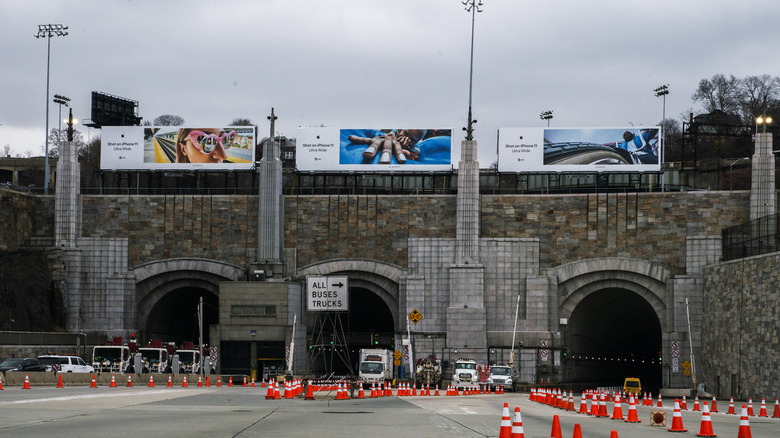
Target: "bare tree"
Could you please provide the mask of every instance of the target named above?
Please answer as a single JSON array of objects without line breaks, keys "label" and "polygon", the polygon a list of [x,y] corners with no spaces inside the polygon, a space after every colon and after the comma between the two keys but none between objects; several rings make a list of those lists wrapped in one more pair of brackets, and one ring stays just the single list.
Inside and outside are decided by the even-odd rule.
[{"label": "bare tree", "polygon": [[759,76],[748,76],[741,81],[741,89],[740,98],[743,121],[750,124],[756,117],[765,116],[777,108],[780,100],[780,78],[772,77],[767,74]]},{"label": "bare tree", "polygon": [[733,75],[727,77],[722,74],[716,74],[710,80],[706,79],[702,79],[699,83],[697,90],[693,93],[692,98],[695,102],[701,102],[707,112],[712,112],[718,110],[731,114],[738,114],[740,109],[740,80]]},{"label": "bare tree", "polygon": [[246,118],[235,118],[230,122],[229,126],[254,126],[254,125],[250,119]]},{"label": "bare tree", "polygon": [[[67,128],[60,130],[56,128],[51,128],[49,135],[49,158],[59,158],[59,152],[60,143],[67,141],[68,137]],[[73,140],[76,144],[78,154],[80,155],[86,146],[86,143],[82,133],[75,129],[73,130]]]},{"label": "bare tree", "polygon": [[185,120],[181,117],[177,115],[166,114],[156,117],[153,121],[153,126],[181,126],[185,124]]},{"label": "bare tree", "polygon": [[5,157],[10,157],[11,155],[11,149],[10,144],[6,144],[1,147],[0,148],[0,156]]}]

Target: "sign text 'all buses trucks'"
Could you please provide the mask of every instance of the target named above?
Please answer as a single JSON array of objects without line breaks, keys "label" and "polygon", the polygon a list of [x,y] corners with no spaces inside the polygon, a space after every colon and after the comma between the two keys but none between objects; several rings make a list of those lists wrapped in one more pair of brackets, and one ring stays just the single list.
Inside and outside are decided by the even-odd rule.
[{"label": "sign text 'all buses trucks'", "polygon": [[307,279],[307,310],[312,311],[349,311],[349,291],[348,277],[344,276],[309,276]]}]

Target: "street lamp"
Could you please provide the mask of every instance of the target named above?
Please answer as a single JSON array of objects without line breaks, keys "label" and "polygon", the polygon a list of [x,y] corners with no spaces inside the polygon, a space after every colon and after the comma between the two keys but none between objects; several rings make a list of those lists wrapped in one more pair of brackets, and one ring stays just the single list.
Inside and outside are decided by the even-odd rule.
[{"label": "street lamp", "polygon": [[473,138],[473,124],[478,121],[472,119],[472,95],[473,73],[474,34],[475,13],[482,12],[481,6],[483,5],[482,0],[465,0],[461,3],[466,6],[465,10],[472,13],[471,41],[470,64],[469,87],[469,103],[467,127],[462,128],[467,133],[466,140],[470,142]]},{"label": "street lamp", "polygon": [[762,133],[766,133],[766,127],[767,125],[772,123],[772,118],[768,116],[764,117],[760,116],[756,118],[756,133],[758,133],[758,125],[762,125]]},{"label": "street lamp", "polygon": [[661,167],[661,191],[664,192],[664,174],[663,170],[664,156],[665,142],[666,130],[664,129],[665,119],[665,99],[669,92],[668,88],[668,84],[657,87],[654,90],[656,97],[662,97],[663,99],[662,115],[661,128],[662,129],[661,146],[659,153],[659,160]]},{"label": "street lamp", "polygon": [[38,26],[38,31],[34,36],[37,38],[47,37],[47,72],[46,95],[46,131],[45,154],[45,167],[44,186],[45,194],[48,194],[49,180],[49,155],[48,151],[49,111],[49,83],[50,61],[50,44],[52,36],[65,36],[69,33],[65,31],[69,28],[60,24],[47,24]]},{"label": "street lamp", "polygon": [[[58,147],[61,152],[61,126],[62,118],[61,113],[62,105],[69,106],[70,99],[66,97],[61,95],[55,94],[53,102],[59,104],[59,111],[58,134]],[[48,135],[47,138],[48,140]]]},{"label": "street lamp", "polygon": [[548,121],[547,122],[547,125],[549,128],[550,124],[550,119],[554,118],[553,117],[553,111],[549,110],[551,111],[545,111],[540,114],[540,119]]},{"label": "street lamp", "polygon": [[745,157],[738,159],[731,163],[730,166],[729,178],[730,180],[730,190],[733,190],[733,165],[741,161],[745,160],[749,160],[749,158],[748,157]]}]

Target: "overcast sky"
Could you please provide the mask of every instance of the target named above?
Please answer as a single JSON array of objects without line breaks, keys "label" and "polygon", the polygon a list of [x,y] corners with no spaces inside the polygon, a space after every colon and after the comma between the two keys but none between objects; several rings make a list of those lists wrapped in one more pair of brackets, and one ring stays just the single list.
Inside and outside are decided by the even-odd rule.
[{"label": "overcast sky", "polygon": [[[467,118],[469,91],[469,61],[472,16],[458,0],[234,0],[209,1],[105,0],[0,0],[0,88],[0,147],[10,144],[13,154],[29,151],[42,156],[45,139],[47,40],[33,38],[40,24],[68,24],[69,36],[51,38],[50,100],[55,93],[71,97],[75,118],[89,118],[91,91],[99,91],[139,101],[139,115],[149,121],[162,114],[180,115],[188,125],[222,126],[235,118],[248,118],[258,125],[261,138],[269,133],[268,117],[273,106],[277,115],[277,134],[295,137],[297,126],[323,125],[344,128],[454,128],[458,147]],[[699,81],[719,73],[744,76],[780,73],[779,42],[780,1],[670,0],[484,0],[483,12],[476,14],[474,42],[473,109],[482,168],[496,161],[496,139],[498,128],[547,126],[540,118],[541,111],[553,110],[552,127],[608,127],[658,124],[662,117],[662,99],[654,96],[653,88],[669,83],[665,114],[672,119],[699,108],[690,99]],[[57,126],[58,105],[50,104],[50,128]],[[85,137],[99,135],[99,130],[82,128]]]}]

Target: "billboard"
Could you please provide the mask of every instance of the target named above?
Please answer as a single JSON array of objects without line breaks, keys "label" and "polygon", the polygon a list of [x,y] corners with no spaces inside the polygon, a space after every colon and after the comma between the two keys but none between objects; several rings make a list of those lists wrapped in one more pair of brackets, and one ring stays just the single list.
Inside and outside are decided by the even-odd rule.
[{"label": "billboard", "polygon": [[452,142],[451,129],[347,129],[319,127],[315,128],[299,128],[297,137],[296,154],[296,169],[303,171],[436,171],[450,170],[452,166]]},{"label": "billboard", "polygon": [[498,170],[504,172],[659,172],[661,151],[660,134],[660,127],[635,127],[602,128],[503,128],[499,130],[498,161]]},{"label": "billboard", "polygon": [[217,128],[165,126],[161,127],[140,126],[103,127],[101,138],[101,170],[226,170],[249,169],[254,166],[256,132],[254,126],[221,127]]}]

